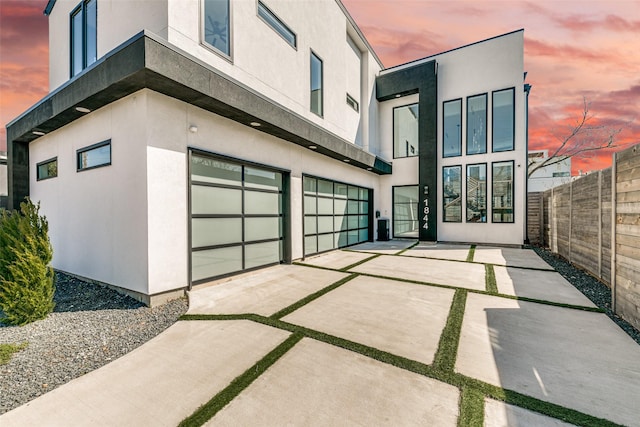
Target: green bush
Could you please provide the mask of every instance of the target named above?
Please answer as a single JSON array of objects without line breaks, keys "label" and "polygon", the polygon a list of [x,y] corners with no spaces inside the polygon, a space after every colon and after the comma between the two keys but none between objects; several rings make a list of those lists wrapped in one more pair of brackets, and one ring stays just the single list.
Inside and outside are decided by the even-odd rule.
[{"label": "green bush", "polygon": [[53,296],[55,291],[53,270],[49,264],[52,258],[52,249],[48,235],[48,223],[45,217],[39,215],[40,204],[35,205],[27,198],[20,206],[20,212],[1,211],[0,220],[0,307],[6,316],[0,320],[6,324],[20,325],[32,322],[46,317],[54,308]]}]

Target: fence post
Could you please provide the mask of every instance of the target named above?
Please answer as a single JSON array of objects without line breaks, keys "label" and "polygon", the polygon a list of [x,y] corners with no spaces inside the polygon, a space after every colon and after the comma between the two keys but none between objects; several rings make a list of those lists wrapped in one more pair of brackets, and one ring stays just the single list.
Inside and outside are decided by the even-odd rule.
[{"label": "fence post", "polygon": [[539,193],[540,203],[539,202],[540,209],[539,216],[540,214],[539,223],[539,239],[541,247],[545,248],[544,241],[544,191],[543,191]]},{"label": "fence post", "polygon": [[598,204],[599,210],[598,221],[598,277],[602,279],[602,218],[603,214],[602,201],[602,170],[598,170]]},{"label": "fence post", "polygon": [[612,201],[611,212],[611,276],[610,280],[611,286],[611,308],[614,313],[616,312],[616,290],[617,286],[616,281],[616,251],[617,253],[616,245],[617,203],[617,153],[613,153],[611,192],[612,190],[611,199]]}]

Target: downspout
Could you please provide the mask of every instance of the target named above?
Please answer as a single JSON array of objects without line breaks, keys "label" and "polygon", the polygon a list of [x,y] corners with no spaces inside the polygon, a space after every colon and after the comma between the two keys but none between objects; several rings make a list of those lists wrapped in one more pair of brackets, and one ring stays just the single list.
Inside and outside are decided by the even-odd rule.
[{"label": "downspout", "polygon": [[[525,151],[524,155],[525,179],[525,203],[524,226],[525,245],[529,244],[528,229],[528,157],[529,135],[529,96],[532,85],[524,83],[525,101]],[[526,72],[524,78],[526,79]]]}]

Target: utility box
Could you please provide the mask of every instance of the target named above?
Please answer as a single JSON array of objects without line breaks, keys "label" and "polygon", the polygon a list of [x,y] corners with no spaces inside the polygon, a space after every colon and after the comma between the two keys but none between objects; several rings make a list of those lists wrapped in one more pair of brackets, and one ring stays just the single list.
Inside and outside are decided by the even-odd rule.
[{"label": "utility box", "polygon": [[377,221],[377,240],[380,241],[388,241],[389,239],[389,219],[385,218],[379,218]]}]

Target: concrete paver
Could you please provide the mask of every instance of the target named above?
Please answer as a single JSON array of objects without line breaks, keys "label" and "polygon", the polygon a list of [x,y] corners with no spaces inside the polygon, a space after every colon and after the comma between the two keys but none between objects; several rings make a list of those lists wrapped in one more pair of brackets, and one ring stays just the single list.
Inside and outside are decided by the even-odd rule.
[{"label": "concrete paver", "polygon": [[505,248],[477,246],[475,250],[473,262],[484,263],[514,267],[519,267],[535,269],[552,270],[554,269],[543,260],[531,249]]},{"label": "concrete paver", "polygon": [[637,399],[640,394],[640,347],[627,335],[603,314],[477,294],[468,294],[455,371],[477,379],[602,418],[626,425],[638,425]]},{"label": "concrete paver", "polygon": [[183,321],[175,324],[158,336],[135,350],[103,367],[76,379],[22,406],[2,415],[0,423],[3,427],[18,426],[174,426],[192,413],[289,336],[287,332],[247,321],[206,322],[202,321]]},{"label": "concrete paver", "polygon": [[431,365],[438,346],[440,335],[445,325],[453,297],[454,290],[360,276],[350,281],[286,316],[282,320],[370,346],[397,355]]},{"label": "concrete paver", "polygon": [[478,290],[486,290],[485,265],[442,260],[424,259],[399,256],[387,256],[383,255],[359,265],[349,271],[388,277],[393,277],[404,279]]},{"label": "concrete paver", "polygon": [[391,240],[387,241],[368,242],[353,246],[348,248],[349,250],[392,255],[408,248],[417,242],[415,240]]},{"label": "concrete paver", "polygon": [[495,277],[499,292],[505,294],[538,299],[547,301],[591,307],[597,307],[592,302],[572,285],[562,277],[559,273],[550,271],[528,270],[524,269],[499,266],[494,266]]},{"label": "concrete paver", "polygon": [[251,313],[269,316],[311,294],[349,275],[348,274],[309,267],[293,265],[280,265],[263,270],[258,274],[247,275],[216,285],[194,290],[189,293],[189,307],[188,314],[240,314]]},{"label": "concrete paver", "polygon": [[343,349],[305,338],[288,352],[205,425],[210,426],[236,426],[240,425],[279,426],[379,425],[408,426],[422,425],[455,426],[457,421],[459,392],[456,387],[394,367]]},{"label": "concrete paver", "polygon": [[307,258],[300,262],[304,264],[335,269],[341,269],[354,264],[375,255],[368,253],[355,252],[349,251],[338,250]]},{"label": "concrete paver", "polygon": [[466,261],[470,249],[470,245],[445,244],[437,243],[422,242],[400,255],[409,256],[430,258],[451,260],[462,261]]},{"label": "concrete paver", "polygon": [[559,420],[509,404],[491,399],[485,399],[485,427],[510,427],[525,426],[548,427],[570,427],[574,424],[569,424]]}]

